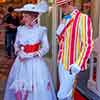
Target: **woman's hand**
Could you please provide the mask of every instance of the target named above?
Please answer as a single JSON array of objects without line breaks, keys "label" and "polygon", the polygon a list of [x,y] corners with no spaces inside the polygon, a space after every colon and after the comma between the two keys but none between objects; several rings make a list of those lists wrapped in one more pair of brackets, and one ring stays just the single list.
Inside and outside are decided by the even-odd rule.
[{"label": "woman's hand", "polygon": [[20,62],[24,62],[24,61],[28,60],[28,59],[23,51],[20,51],[16,54],[18,54]]},{"label": "woman's hand", "polygon": [[27,60],[27,58],[23,58],[19,56],[20,63],[21,62],[23,62]]},{"label": "woman's hand", "polygon": [[33,55],[33,57],[39,57],[39,55],[40,57],[39,52],[34,52]]},{"label": "woman's hand", "polygon": [[19,58],[21,62],[25,61],[34,57],[41,57],[40,53],[38,52],[36,52],[28,54],[22,51],[19,51],[18,54]]}]

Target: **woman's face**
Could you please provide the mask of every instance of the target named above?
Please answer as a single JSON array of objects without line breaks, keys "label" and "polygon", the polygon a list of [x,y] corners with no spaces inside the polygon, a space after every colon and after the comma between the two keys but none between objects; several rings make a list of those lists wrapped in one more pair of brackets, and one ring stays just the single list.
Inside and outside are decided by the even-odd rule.
[{"label": "woman's face", "polygon": [[30,14],[26,13],[23,13],[22,17],[23,15],[22,20],[24,23],[24,24],[28,26],[32,24],[32,21],[36,18]]}]

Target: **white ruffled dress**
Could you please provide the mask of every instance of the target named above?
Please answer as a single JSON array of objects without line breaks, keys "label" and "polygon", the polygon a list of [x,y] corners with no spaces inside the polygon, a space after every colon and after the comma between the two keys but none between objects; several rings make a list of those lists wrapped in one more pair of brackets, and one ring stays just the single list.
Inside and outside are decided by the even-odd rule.
[{"label": "white ruffled dress", "polygon": [[[25,26],[19,26],[18,28],[17,35],[15,43],[15,51],[18,51],[19,49],[19,45],[25,45],[29,44],[29,45],[38,43],[39,42],[41,43],[41,47],[38,52],[40,56],[34,57],[32,53],[30,54],[23,52],[25,51],[20,51],[17,56],[11,70],[8,78],[7,85],[5,91],[4,100],[16,100],[15,93],[17,91],[21,91],[23,94],[23,91],[28,91],[28,96],[27,100],[56,100],[56,97],[52,81],[51,76],[49,72],[48,67],[43,58],[44,55],[48,52],[49,48],[49,46],[47,36],[47,31],[46,27],[43,27],[37,24],[30,28]],[[27,60],[22,62],[19,60],[19,56],[28,58]]]}]

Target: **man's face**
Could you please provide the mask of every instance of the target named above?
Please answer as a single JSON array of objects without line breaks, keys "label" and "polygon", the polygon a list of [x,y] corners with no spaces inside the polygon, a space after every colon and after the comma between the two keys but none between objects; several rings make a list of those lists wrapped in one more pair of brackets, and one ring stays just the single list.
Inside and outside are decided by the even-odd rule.
[{"label": "man's face", "polygon": [[61,8],[63,13],[67,12],[65,11],[68,10],[69,6],[68,8],[68,4],[64,4],[60,5],[60,7]]},{"label": "man's face", "polygon": [[73,0],[67,0],[69,1],[64,4],[60,5],[60,9],[61,8],[63,13],[69,12],[70,10],[70,6],[74,5],[73,4]]}]

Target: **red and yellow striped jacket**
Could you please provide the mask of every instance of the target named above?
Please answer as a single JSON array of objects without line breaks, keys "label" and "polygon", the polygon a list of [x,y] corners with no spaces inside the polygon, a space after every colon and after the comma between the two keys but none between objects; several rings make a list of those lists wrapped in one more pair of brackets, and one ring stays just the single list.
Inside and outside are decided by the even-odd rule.
[{"label": "red and yellow striped jacket", "polygon": [[88,69],[87,68],[87,63],[88,57],[89,57],[92,50],[93,45],[92,34],[93,33],[92,30],[91,18],[87,15],[79,12],[80,11],[76,9],[72,12],[71,16],[72,16],[68,23],[62,28],[64,29],[61,29],[60,33],[57,33],[57,38],[59,46],[58,58],[58,62],[60,59],[63,65],[64,65],[64,69],[68,70],[69,65],[73,64],[77,64],[81,69],[82,70]]}]

